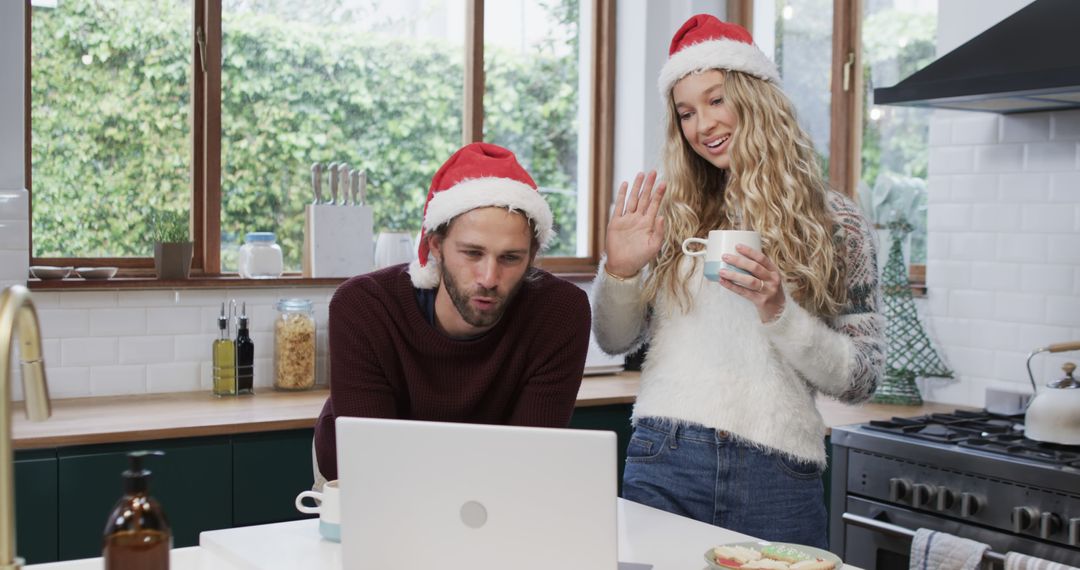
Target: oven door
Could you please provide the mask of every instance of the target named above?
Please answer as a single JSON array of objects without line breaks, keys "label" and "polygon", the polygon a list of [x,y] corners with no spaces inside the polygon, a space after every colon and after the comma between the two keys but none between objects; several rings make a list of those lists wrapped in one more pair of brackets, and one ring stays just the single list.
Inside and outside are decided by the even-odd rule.
[{"label": "oven door", "polygon": [[[944,532],[988,544],[994,552],[1003,554],[1013,551],[1075,566],[1080,565],[1080,551],[1057,545],[1050,544],[932,514],[914,511],[861,498],[849,496],[846,501],[846,509],[848,513],[905,528],[912,531],[922,528]],[[869,570],[907,570],[909,566],[911,539],[888,532],[868,528],[845,521],[843,527],[843,550],[842,557],[845,563]],[[995,560],[982,567],[1000,569],[1004,566]]]}]

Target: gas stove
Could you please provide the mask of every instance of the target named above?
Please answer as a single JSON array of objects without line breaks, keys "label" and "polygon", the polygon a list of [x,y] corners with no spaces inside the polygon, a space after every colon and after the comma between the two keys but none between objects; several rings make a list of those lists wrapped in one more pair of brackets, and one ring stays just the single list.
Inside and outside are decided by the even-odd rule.
[{"label": "gas stove", "polygon": [[874,422],[833,428],[831,547],[849,563],[866,568],[906,567],[907,544],[894,536],[844,522],[843,513],[912,530],[924,527],[988,543],[998,554],[1015,551],[1080,567],[1080,447],[1047,444],[1024,438],[1023,415],[1001,415],[983,411],[959,411]]}]

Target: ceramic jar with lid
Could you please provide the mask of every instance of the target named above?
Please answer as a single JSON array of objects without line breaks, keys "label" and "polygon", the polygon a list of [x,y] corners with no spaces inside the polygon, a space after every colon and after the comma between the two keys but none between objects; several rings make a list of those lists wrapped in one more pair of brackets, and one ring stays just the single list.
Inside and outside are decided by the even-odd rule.
[{"label": "ceramic jar with lid", "polygon": [[259,279],[271,279],[280,277],[283,272],[283,256],[281,248],[276,242],[276,235],[272,232],[251,232],[246,234],[244,243],[239,252],[239,273],[242,278]]},{"label": "ceramic jar with lid", "polygon": [[274,388],[280,390],[294,391],[311,389],[315,385],[316,367],[316,324],[312,302],[306,299],[281,299],[277,304],[277,317],[274,323]]}]

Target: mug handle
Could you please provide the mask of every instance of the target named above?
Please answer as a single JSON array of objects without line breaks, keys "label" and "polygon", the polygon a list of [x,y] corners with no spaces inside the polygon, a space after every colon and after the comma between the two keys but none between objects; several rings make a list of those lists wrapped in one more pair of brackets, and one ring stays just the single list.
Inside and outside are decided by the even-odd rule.
[{"label": "mug handle", "polygon": [[[707,240],[700,238],[693,237],[685,239],[682,243],[682,251],[689,256],[701,256],[706,254],[706,249],[708,244]],[[702,245],[702,249],[695,251],[688,250],[688,244],[696,243]]]},{"label": "mug handle", "polygon": [[[298,511],[307,514],[319,514],[321,510],[322,494],[316,491],[309,491],[302,491],[295,499],[295,505]],[[319,504],[313,507],[309,507],[303,503],[303,499],[310,497],[319,502]]]}]

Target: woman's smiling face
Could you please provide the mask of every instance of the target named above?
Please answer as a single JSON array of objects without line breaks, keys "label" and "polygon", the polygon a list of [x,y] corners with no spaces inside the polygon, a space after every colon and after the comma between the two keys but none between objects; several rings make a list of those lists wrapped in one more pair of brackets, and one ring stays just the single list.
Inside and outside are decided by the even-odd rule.
[{"label": "woman's smiling face", "polygon": [[696,153],[718,168],[727,169],[731,166],[729,150],[732,137],[738,124],[737,117],[725,97],[724,74],[721,70],[708,70],[698,73],[692,73],[679,80],[672,89],[672,98],[679,123],[684,137]]}]

